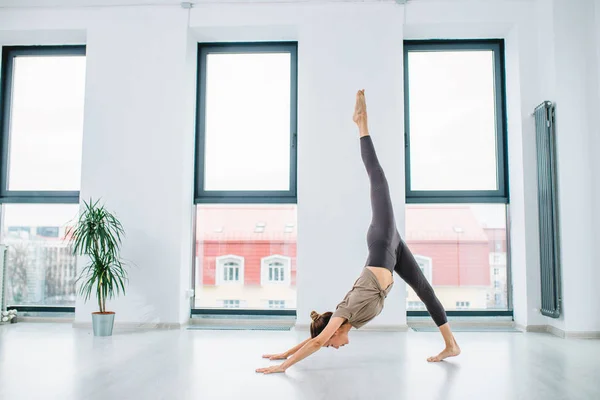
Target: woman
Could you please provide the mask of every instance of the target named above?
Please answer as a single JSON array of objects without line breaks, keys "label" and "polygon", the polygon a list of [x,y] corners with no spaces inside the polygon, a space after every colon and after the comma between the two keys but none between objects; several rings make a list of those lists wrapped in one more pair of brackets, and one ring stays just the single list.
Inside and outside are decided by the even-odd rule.
[{"label": "woman", "polygon": [[363,89],[357,93],[353,120],[358,126],[360,135],[361,155],[370,180],[370,188],[372,212],[372,221],[367,233],[368,257],[365,267],[351,290],[337,307],[336,311],[319,314],[314,311],[311,314],[310,338],[284,353],[280,354],[262,356],[272,360],[287,359],[282,364],[266,368],[260,368],[255,371],[266,374],[281,372],[323,347],[331,347],[338,349],[349,343],[348,333],[352,327],[360,328],[381,313],[385,300],[393,285],[393,270],[409,284],[423,302],[439,329],[445,342],[445,349],[436,356],[428,358],[428,362],[438,362],[446,358],[459,355],[460,349],[451,331],[444,309],[407,246],[400,236],[396,228],[389,190],[385,175],[376,155],[368,130],[366,104]]}]

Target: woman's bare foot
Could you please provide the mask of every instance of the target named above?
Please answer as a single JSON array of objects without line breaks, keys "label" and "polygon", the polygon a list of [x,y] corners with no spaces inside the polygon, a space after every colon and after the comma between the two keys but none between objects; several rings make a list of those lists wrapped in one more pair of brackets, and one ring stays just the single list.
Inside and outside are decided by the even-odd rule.
[{"label": "woman's bare foot", "polygon": [[360,132],[360,137],[368,135],[367,112],[366,107],[366,103],[364,93],[364,89],[358,91],[356,96],[355,111],[354,109],[353,121],[358,125]]},{"label": "woman's bare foot", "polygon": [[430,357],[426,360],[429,362],[439,362],[447,358],[452,357],[458,356],[461,352],[459,347],[457,346],[452,346],[452,347],[444,349],[443,351],[436,356]]},{"label": "woman's bare foot", "polygon": [[439,362],[445,359],[450,357],[454,357],[459,355],[461,351],[451,330],[449,323],[447,322],[439,327],[440,331],[444,339],[445,345],[445,349],[440,353],[436,356],[430,357],[427,360],[430,362]]}]

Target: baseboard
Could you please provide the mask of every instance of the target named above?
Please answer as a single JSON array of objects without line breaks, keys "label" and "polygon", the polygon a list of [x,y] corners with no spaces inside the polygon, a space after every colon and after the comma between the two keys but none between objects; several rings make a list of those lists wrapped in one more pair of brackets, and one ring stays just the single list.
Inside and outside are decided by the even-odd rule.
[{"label": "baseboard", "polygon": [[546,328],[547,328],[547,332],[553,335],[563,339],[567,337],[565,331],[561,329],[557,328],[553,326],[547,325]]},{"label": "baseboard", "polygon": [[[154,323],[150,322],[146,323],[140,322],[115,322],[114,327],[115,330],[133,331],[138,330],[165,329],[174,329],[176,330],[181,329],[187,325],[187,323]],[[72,327],[78,329],[92,329],[92,321],[88,322],[73,322]]]},{"label": "baseboard", "polygon": [[17,323],[19,322],[36,323],[73,323],[75,318],[48,317],[36,317],[18,316],[17,319]]},{"label": "baseboard", "polygon": [[[362,331],[377,332],[404,332],[408,331],[408,325],[374,325],[372,326],[366,325],[358,330]],[[308,331],[311,325],[307,324],[297,324],[293,327],[298,331]]]},{"label": "baseboard", "polygon": [[581,332],[573,331],[567,331],[569,332],[565,332],[566,338],[573,339],[600,339],[600,331],[585,331]]},{"label": "baseboard", "polygon": [[[464,319],[452,320],[449,321],[451,327],[510,327],[514,327],[518,329],[512,320],[506,320],[494,318],[490,319],[477,317],[477,318]],[[410,318],[408,322],[408,327],[436,327],[435,323],[430,319],[422,319],[424,320]]]},{"label": "baseboard", "polygon": [[548,326],[544,325],[529,325],[525,326],[520,324],[515,324],[515,328],[523,332],[540,333],[548,333]]},{"label": "baseboard", "polygon": [[516,328],[525,332],[538,333],[548,333],[560,338],[567,339],[600,339],[600,331],[566,331],[556,327],[549,325],[529,325],[525,326],[521,325],[517,325]]},{"label": "baseboard", "polygon": [[201,318],[192,318],[188,321],[190,325],[234,325],[238,326],[271,325],[293,326],[295,319],[283,319],[261,318],[254,318],[250,319],[242,318],[225,318],[213,317],[211,318],[203,317]]}]

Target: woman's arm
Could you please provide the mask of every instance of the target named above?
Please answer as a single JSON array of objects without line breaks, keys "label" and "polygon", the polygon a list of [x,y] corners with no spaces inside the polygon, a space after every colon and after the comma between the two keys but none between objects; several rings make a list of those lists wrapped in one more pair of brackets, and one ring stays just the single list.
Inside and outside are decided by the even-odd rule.
[{"label": "woman's arm", "polygon": [[294,347],[283,353],[277,354],[269,354],[263,355],[263,358],[267,358],[271,360],[275,360],[286,359],[297,352],[300,349],[307,343],[312,339],[310,337]]},{"label": "woman's arm", "polygon": [[291,357],[282,364],[266,368],[257,369],[256,372],[268,374],[272,373],[283,372],[293,365],[319,350],[333,335],[341,325],[345,322],[345,318],[333,317],[323,331],[316,338],[310,339]]}]

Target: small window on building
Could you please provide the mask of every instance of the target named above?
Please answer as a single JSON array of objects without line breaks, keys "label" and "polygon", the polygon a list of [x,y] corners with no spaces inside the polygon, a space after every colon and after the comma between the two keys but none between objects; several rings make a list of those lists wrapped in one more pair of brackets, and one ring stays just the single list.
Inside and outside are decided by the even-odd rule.
[{"label": "small window on building", "polygon": [[223,307],[226,308],[240,308],[240,300],[223,300]]},{"label": "small window on building", "polygon": [[269,257],[263,258],[261,270],[261,282],[263,285],[268,284],[279,284],[288,285],[290,284],[291,266],[291,260],[289,257],[277,255],[274,255]]},{"label": "small window on building", "polygon": [[50,238],[50,237],[54,238],[58,238],[59,236],[59,228],[57,227],[37,227],[36,230],[36,234],[37,236],[46,237]]},{"label": "small window on building", "polygon": [[284,309],[285,307],[285,301],[283,300],[269,300],[268,303],[268,307],[271,309]]},{"label": "small window on building", "polygon": [[407,309],[410,310],[425,310],[426,308],[423,302],[419,301],[408,301],[408,305]]},{"label": "small window on building", "polygon": [[432,260],[431,258],[419,255],[414,256],[421,270],[430,284],[432,284]]},{"label": "small window on building", "polygon": [[244,279],[244,258],[237,256],[230,255],[217,258],[216,285],[235,283],[243,283]]},{"label": "small window on building", "polygon": [[463,309],[469,309],[470,307],[470,302],[468,301],[457,301],[456,304],[456,309],[460,310]]}]

